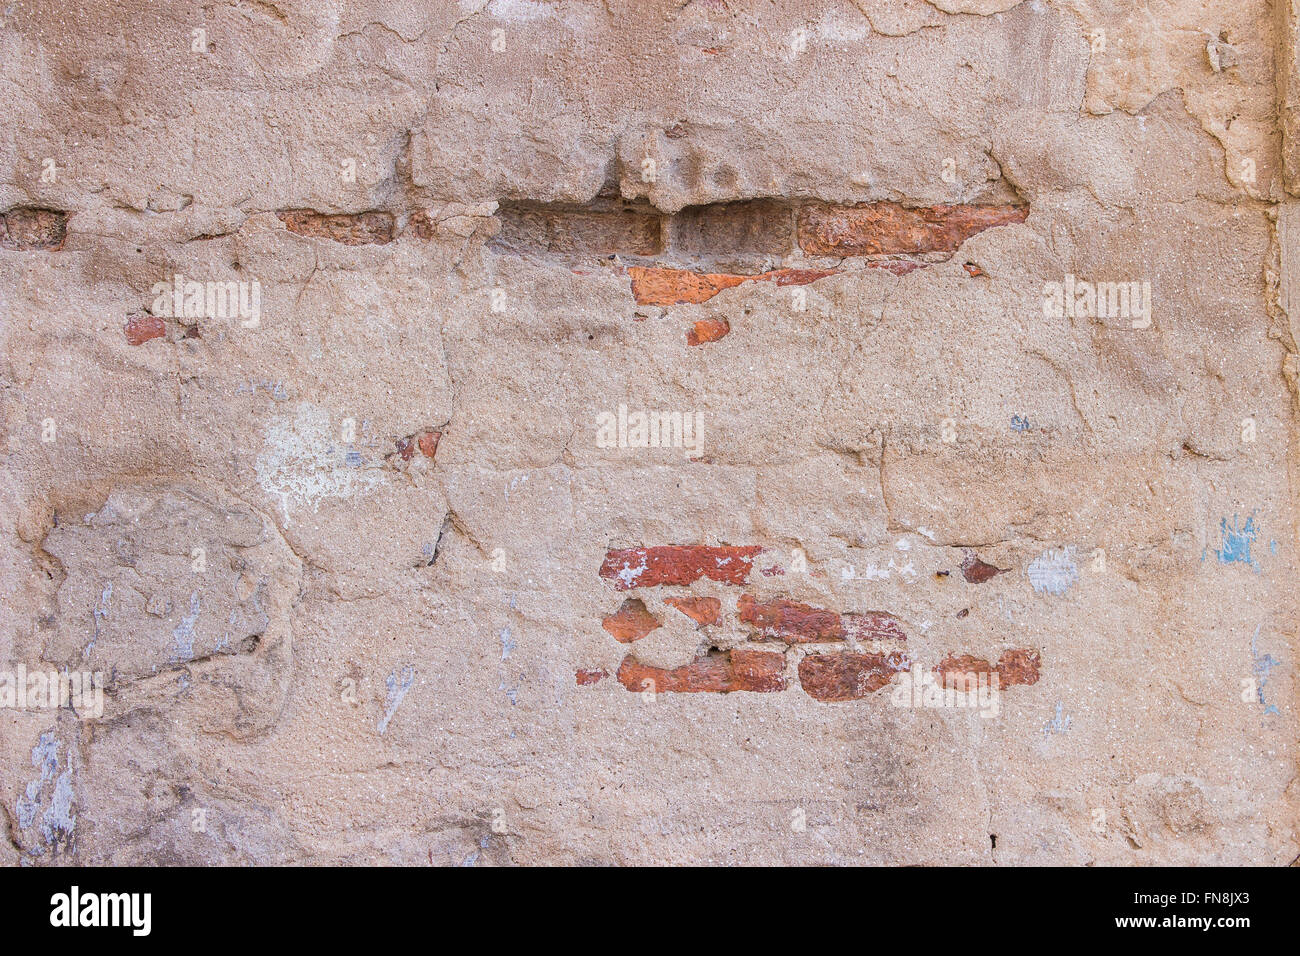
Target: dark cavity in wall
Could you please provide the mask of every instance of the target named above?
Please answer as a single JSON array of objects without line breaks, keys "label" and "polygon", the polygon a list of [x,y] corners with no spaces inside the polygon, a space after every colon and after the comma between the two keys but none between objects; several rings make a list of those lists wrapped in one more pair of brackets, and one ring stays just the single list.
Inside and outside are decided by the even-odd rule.
[{"label": "dark cavity in wall", "polygon": [[69,214],[61,211],[34,207],[15,207],[0,215],[0,248],[22,251],[35,250],[60,250],[64,244]]},{"label": "dark cavity in wall", "polygon": [[647,203],[610,197],[600,197],[586,205],[545,204],[528,202],[505,201],[500,204],[497,215],[502,229],[492,242],[493,248],[517,254],[588,255],[604,256],[613,255],[645,257],[658,255],[664,251],[663,215]]}]

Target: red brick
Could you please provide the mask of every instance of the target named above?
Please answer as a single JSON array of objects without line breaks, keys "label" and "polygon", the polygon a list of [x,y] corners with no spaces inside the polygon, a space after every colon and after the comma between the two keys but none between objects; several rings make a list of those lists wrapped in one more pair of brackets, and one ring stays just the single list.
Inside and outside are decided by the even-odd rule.
[{"label": "red brick", "polygon": [[622,643],[630,643],[642,638],[660,626],[661,622],[650,613],[639,598],[626,599],[617,611],[605,617],[602,622],[603,628]]},{"label": "red brick", "polygon": [[150,340],[164,336],[166,332],[166,324],[162,318],[150,315],[129,316],[124,325],[124,333],[127,343],[133,346],[138,346]]},{"label": "red brick", "polygon": [[632,266],[627,270],[632,279],[632,291],[637,304],[663,305],[696,304],[707,301],[724,289],[731,288],[747,281],[773,281],[778,285],[804,285],[833,274],[837,270],[784,269],[753,275],[700,273],[664,267],[646,267]]},{"label": "red brick", "polygon": [[667,603],[676,608],[700,624],[711,625],[716,624],[720,617],[720,600],[712,597],[670,597],[665,599]]},{"label": "red brick", "polygon": [[410,436],[396,440],[396,444],[397,452],[403,461],[409,461],[413,458],[414,452],[414,443]]},{"label": "red brick", "polygon": [[66,238],[66,230],[69,214],[55,210],[21,207],[12,209],[0,215],[0,248],[22,251],[39,250],[57,251],[62,249]]},{"label": "red brick", "polygon": [[940,677],[940,686],[951,686],[960,690],[973,689],[967,686],[970,682],[968,675],[988,677],[996,672],[1000,688],[1018,685],[1032,685],[1038,681],[1040,674],[1040,655],[1031,649],[1010,649],[1002,653],[996,667],[985,660],[971,655],[948,655],[934,670]]},{"label": "red brick", "polygon": [[999,660],[997,668],[1001,685],[1004,687],[1018,684],[1023,685],[1037,684],[1040,674],[1041,659],[1038,653],[1030,649],[1012,649],[1003,652]]},{"label": "red brick", "polygon": [[881,641],[906,641],[907,637],[900,620],[887,612],[868,611],[859,613],[847,613],[842,616],[842,621],[846,635],[860,642]]},{"label": "red brick", "polygon": [[687,335],[687,342],[689,346],[697,346],[707,343],[717,341],[729,333],[730,329],[728,321],[723,318],[708,318],[696,321]]},{"label": "red brick", "polygon": [[859,699],[888,685],[897,672],[909,670],[912,661],[902,652],[884,653],[851,653],[813,654],[803,657],[798,669],[801,686],[812,698],[826,702],[845,701]]},{"label": "red brick", "polygon": [[980,678],[989,679],[996,669],[986,660],[969,655],[958,655],[950,654],[936,666],[935,673],[939,675],[939,683],[941,687],[950,687],[964,692],[975,689]]},{"label": "red brick", "polygon": [[599,571],[601,577],[614,581],[616,590],[663,585],[687,586],[702,577],[719,582],[740,585],[746,584],[754,557],[763,549],[757,546],[670,545],[639,548],[609,550]]},{"label": "red brick", "polygon": [[802,209],[798,223],[798,242],[804,252],[811,255],[836,256],[907,254],[954,251],[967,239],[984,229],[1025,221],[1029,207],[1021,205],[941,205],[906,209],[897,203],[881,202],[858,206],[812,205]]},{"label": "red brick", "polygon": [[967,550],[960,567],[966,581],[972,583],[984,583],[1005,570],[984,562],[972,551]]},{"label": "red brick", "polygon": [[740,620],[756,631],[758,640],[780,640],[789,643],[800,643],[844,640],[844,630],[839,613],[783,599],[760,603],[748,594],[742,594],[738,601],[737,609]]},{"label": "red brick", "polygon": [[608,672],[602,669],[578,669],[575,673],[575,681],[578,686],[589,686],[597,683],[608,676]]},{"label": "red brick", "polygon": [[297,209],[280,211],[276,214],[291,232],[308,237],[327,239],[347,245],[386,244],[394,239],[394,221],[392,215],[386,212],[374,211],[350,214],[324,214],[312,210]]},{"label": "red brick", "polygon": [[665,669],[643,664],[630,655],[625,658],[618,670],[617,679],[630,691],[652,690],[657,693],[696,693],[700,692],[729,693],[738,691],[775,692],[784,690],[786,686],[784,674],[785,660],[781,653],[734,649],[727,652],[714,652],[679,668]]},{"label": "red brick", "polygon": [[421,453],[426,457],[432,459],[435,457],[439,442],[442,436],[441,432],[433,430],[426,430],[419,435],[418,442],[418,447]]}]

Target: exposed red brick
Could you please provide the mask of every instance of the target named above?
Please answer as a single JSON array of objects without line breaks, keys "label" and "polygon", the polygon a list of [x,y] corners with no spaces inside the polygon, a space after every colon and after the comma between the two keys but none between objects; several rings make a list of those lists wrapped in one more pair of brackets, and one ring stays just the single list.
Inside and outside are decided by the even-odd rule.
[{"label": "exposed red brick", "polygon": [[731,288],[747,281],[773,281],[780,285],[803,285],[834,274],[837,270],[784,269],[753,275],[699,273],[690,271],[663,267],[646,267],[632,266],[627,270],[632,280],[632,292],[637,303],[663,306],[681,304],[697,304],[707,301],[724,289]]},{"label": "exposed red brick", "polygon": [[397,452],[403,461],[409,461],[413,458],[414,450],[414,442],[410,437],[402,438],[396,440],[396,444]]},{"label": "exposed red brick", "polygon": [[1001,685],[1005,687],[1017,684],[1030,685],[1037,683],[1040,675],[1041,655],[1030,649],[1012,649],[1003,652],[999,659],[997,668]]},{"label": "exposed red brick", "polygon": [[960,567],[966,581],[972,583],[984,583],[1005,570],[984,562],[972,551],[967,550]]},{"label": "exposed red brick", "polygon": [[418,447],[421,452],[426,458],[434,459],[440,439],[442,436],[440,431],[428,430],[421,433],[418,438]]},{"label": "exposed red brick", "polygon": [[575,678],[577,686],[589,686],[597,683],[608,676],[608,672],[602,669],[578,669],[575,673]]},{"label": "exposed red brick", "polygon": [[755,629],[758,640],[780,640],[789,643],[801,643],[844,640],[844,630],[839,613],[783,599],[764,602],[757,601],[752,595],[742,594],[738,600],[737,609],[740,620]]},{"label": "exposed red brick", "polygon": [[889,684],[895,673],[909,669],[912,661],[902,652],[885,653],[852,653],[814,654],[805,656],[799,665],[798,672],[801,685],[807,694],[820,701],[833,702],[859,699]]},{"label": "exposed red brick", "polygon": [[665,669],[643,664],[630,655],[625,658],[619,668],[616,678],[630,691],[652,690],[657,693],[695,693],[699,692],[728,693],[739,691],[776,692],[784,690],[786,686],[784,674],[785,660],[782,653],[734,649],[727,652],[714,652],[679,668]]},{"label": "exposed red brick", "polygon": [[719,582],[740,585],[747,583],[754,556],[763,549],[757,546],[670,545],[639,548],[609,550],[599,571],[600,576],[614,581],[616,590],[663,585],[686,586],[703,577]]},{"label": "exposed red brick", "polygon": [[782,567],[775,565],[770,567],[761,569],[761,573],[765,576],[769,577],[776,576],[783,576],[786,572]]},{"label": "exposed red brick", "polygon": [[964,269],[973,277],[977,277],[986,275],[983,269],[974,263],[968,262],[964,264]]},{"label": "exposed red brick", "polygon": [[630,598],[625,600],[617,611],[605,617],[602,622],[603,628],[622,643],[630,643],[642,638],[660,626],[661,622],[648,611],[642,601],[636,598]]},{"label": "exposed red brick", "polygon": [[996,667],[985,660],[971,655],[950,655],[938,664],[934,671],[940,675],[940,685],[965,690],[974,689],[974,683],[970,678],[982,676],[986,678],[996,672],[1001,688],[1016,685],[1032,685],[1038,681],[1040,674],[1040,655],[1031,649],[1012,649],[1003,652]]},{"label": "exposed red brick", "polygon": [[950,654],[936,666],[935,673],[939,675],[940,687],[950,687],[963,692],[976,689],[980,678],[987,680],[996,670],[988,661],[969,655],[958,655]]},{"label": "exposed red brick", "polygon": [[666,602],[684,613],[700,624],[710,625],[718,623],[720,615],[720,600],[712,597],[667,597]]},{"label": "exposed red brick", "polygon": [[66,230],[69,214],[55,210],[19,206],[0,215],[0,248],[23,251],[36,250],[58,251],[63,247],[66,237]]},{"label": "exposed red brick", "polygon": [[907,637],[900,620],[887,612],[875,611],[868,611],[859,613],[847,613],[842,616],[845,634],[859,642],[882,641],[906,641]]},{"label": "exposed red brick", "polygon": [[969,237],[987,228],[1025,221],[1029,207],[1021,205],[941,205],[906,209],[897,203],[880,202],[861,206],[810,205],[801,210],[798,223],[799,246],[810,255],[843,256],[953,252]]},{"label": "exposed red brick", "polygon": [[166,332],[166,324],[162,318],[146,314],[129,316],[124,325],[124,333],[127,343],[133,346],[139,346],[150,340],[164,336]]},{"label": "exposed red brick", "polygon": [[696,346],[706,343],[717,341],[729,333],[730,329],[728,321],[724,318],[708,318],[696,321],[687,335],[687,342],[689,346]]},{"label": "exposed red brick", "polygon": [[787,268],[772,271],[753,277],[762,280],[772,279],[778,286],[805,285],[826,277],[837,274],[838,270],[804,269]]},{"label": "exposed red brick", "polygon": [[388,212],[373,211],[351,214],[323,214],[310,209],[280,210],[277,215],[290,231],[303,236],[322,238],[349,245],[386,244],[394,239],[394,219]]}]

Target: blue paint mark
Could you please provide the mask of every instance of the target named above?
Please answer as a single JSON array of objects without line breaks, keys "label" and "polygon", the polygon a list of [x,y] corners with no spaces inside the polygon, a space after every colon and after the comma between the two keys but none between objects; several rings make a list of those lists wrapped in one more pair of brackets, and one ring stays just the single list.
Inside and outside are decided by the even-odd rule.
[{"label": "blue paint mark", "polygon": [[1278,550],[1277,542],[1274,538],[1274,540],[1270,540],[1269,548],[1271,554],[1276,555]]},{"label": "blue paint mark", "polygon": [[346,464],[351,467],[361,467],[364,462],[361,453],[355,450],[351,450],[346,453],[345,460]]},{"label": "blue paint mark", "polygon": [[1011,420],[1011,429],[1018,431],[1025,431],[1030,430],[1031,425],[1028,419],[1019,415],[1014,415]]},{"label": "blue paint mark", "polygon": [[1068,732],[1072,722],[1072,718],[1068,715],[1063,715],[1063,703],[1057,702],[1055,709],[1055,715],[1054,719],[1044,726],[1043,730],[1045,737],[1054,733],[1061,734]]},{"label": "blue paint mark", "polygon": [[1282,663],[1266,653],[1261,659],[1257,649],[1257,643],[1260,629],[1258,625],[1251,640],[1252,669],[1256,679],[1257,699],[1264,708],[1264,715],[1274,714],[1281,716],[1276,705],[1267,703],[1264,692],[1272,669],[1278,666]]},{"label": "blue paint mark", "polygon": [[[1239,516],[1234,514],[1233,525],[1229,528],[1226,517],[1221,520],[1221,547],[1213,550],[1215,555],[1220,564],[1241,563],[1246,564],[1258,572],[1262,569],[1251,553],[1252,543],[1256,540],[1258,531],[1254,512],[1242,526],[1239,520]],[[1202,561],[1206,557],[1203,551]]]}]

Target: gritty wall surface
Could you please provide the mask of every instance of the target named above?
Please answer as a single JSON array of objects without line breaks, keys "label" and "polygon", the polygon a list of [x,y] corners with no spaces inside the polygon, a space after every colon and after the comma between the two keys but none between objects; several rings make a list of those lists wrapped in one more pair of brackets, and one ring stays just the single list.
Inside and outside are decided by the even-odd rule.
[{"label": "gritty wall surface", "polygon": [[[10,865],[232,863],[570,864],[574,863],[1287,864],[1297,857],[1297,325],[1300,321],[1300,92],[1292,0],[1177,0],[1139,8],[1115,0],[758,0],[128,3],[13,2],[0,12],[0,350],[3,471],[0,491],[0,860]],[[60,708],[30,692],[36,673],[92,674],[92,691]]]}]

